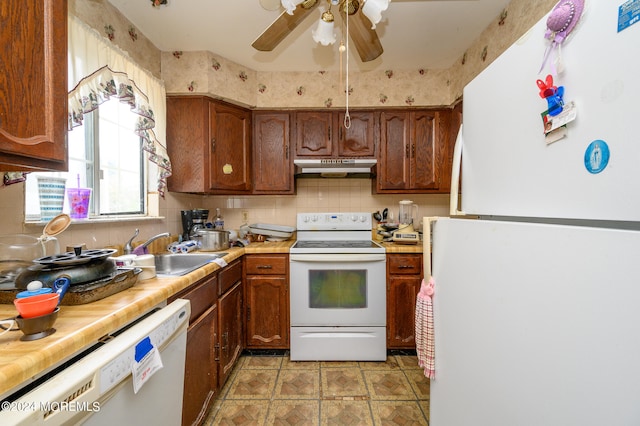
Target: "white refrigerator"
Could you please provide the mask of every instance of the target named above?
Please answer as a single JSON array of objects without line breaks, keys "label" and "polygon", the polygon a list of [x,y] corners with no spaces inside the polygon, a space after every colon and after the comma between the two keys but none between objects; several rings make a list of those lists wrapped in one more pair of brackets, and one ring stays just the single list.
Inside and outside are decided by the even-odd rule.
[{"label": "white refrigerator", "polygon": [[[640,425],[640,131],[640,24],[631,25],[640,8],[640,1],[587,0],[579,22],[561,48],[561,63],[554,63],[555,51],[540,73],[548,43],[545,38],[546,16],[466,87],[463,98],[461,211],[480,218],[440,218],[432,224],[432,274],[435,281],[434,311],[436,379],[431,382],[430,419],[431,426],[610,425]],[[541,113],[547,109],[547,101],[540,97],[537,82],[555,69],[554,83],[564,87],[565,110],[574,113],[559,132],[563,137],[548,144]]]}]

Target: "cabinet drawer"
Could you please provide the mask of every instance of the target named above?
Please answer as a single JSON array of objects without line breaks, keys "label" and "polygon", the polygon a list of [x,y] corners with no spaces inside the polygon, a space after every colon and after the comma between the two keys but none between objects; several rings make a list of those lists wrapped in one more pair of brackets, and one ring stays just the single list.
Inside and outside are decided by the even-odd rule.
[{"label": "cabinet drawer", "polygon": [[242,265],[241,260],[236,260],[220,271],[218,276],[219,288],[218,295],[222,295],[228,290],[236,283],[242,280]]},{"label": "cabinet drawer", "polygon": [[388,270],[390,275],[399,274],[405,274],[418,275],[422,274],[422,254],[403,254],[401,255],[389,255],[387,259]]},{"label": "cabinet drawer", "polygon": [[246,265],[246,275],[285,275],[288,267],[288,257],[285,255],[251,255],[245,257]]},{"label": "cabinet drawer", "polygon": [[208,309],[216,304],[217,298],[217,280],[215,276],[214,278],[207,279],[203,282],[195,285],[195,288],[186,290],[186,291],[178,295],[177,298],[186,299],[190,301],[191,312],[189,321],[190,325]]}]

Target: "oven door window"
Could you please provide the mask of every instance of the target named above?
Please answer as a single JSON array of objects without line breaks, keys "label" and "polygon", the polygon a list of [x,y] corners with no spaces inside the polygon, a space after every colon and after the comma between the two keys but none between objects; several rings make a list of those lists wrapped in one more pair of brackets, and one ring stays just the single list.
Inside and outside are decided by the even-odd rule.
[{"label": "oven door window", "polygon": [[367,269],[362,269],[353,270],[349,269],[331,270],[323,269],[315,270],[311,269],[309,272],[309,307],[317,309],[355,309],[367,307]]}]

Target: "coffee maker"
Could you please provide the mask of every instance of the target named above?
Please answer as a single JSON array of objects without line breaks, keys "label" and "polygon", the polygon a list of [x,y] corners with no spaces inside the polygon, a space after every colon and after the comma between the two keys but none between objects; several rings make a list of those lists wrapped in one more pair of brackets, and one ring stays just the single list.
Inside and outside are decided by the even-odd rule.
[{"label": "coffee maker", "polygon": [[196,231],[200,229],[204,229],[209,215],[209,209],[193,209],[192,212],[192,223],[193,221],[192,227],[190,231],[190,238],[191,240],[195,234],[196,236]]},{"label": "coffee maker", "polygon": [[193,225],[193,210],[181,210],[181,219],[183,230],[182,236],[182,240],[185,241],[190,239],[190,232]]},{"label": "coffee maker", "polygon": [[205,209],[195,209],[191,210],[181,210],[181,218],[183,230],[182,237],[183,241],[190,240],[197,230],[205,228],[205,225],[208,219],[209,210]]}]

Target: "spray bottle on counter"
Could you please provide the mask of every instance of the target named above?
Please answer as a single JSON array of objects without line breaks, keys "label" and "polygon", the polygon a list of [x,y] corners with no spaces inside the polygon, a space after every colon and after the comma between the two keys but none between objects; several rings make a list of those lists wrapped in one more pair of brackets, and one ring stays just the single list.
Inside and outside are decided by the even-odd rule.
[{"label": "spray bottle on counter", "polygon": [[221,208],[216,208],[216,216],[214,222],[214,230],[224,230],[224,221],[221,214],[220,209]]}]

